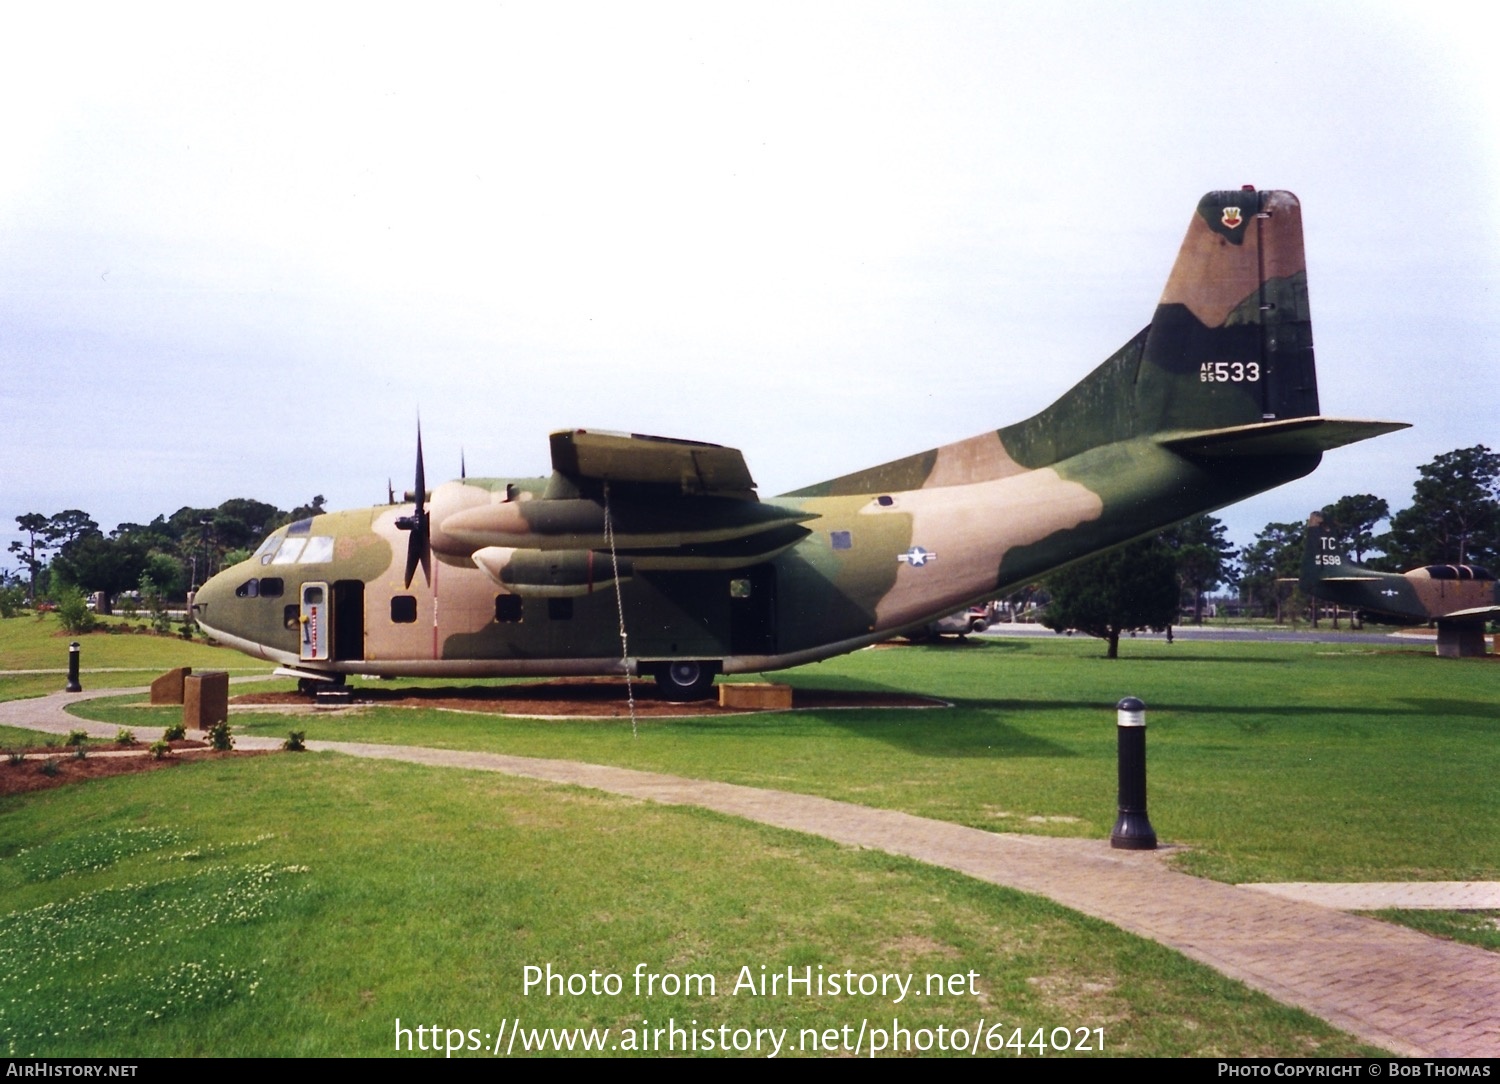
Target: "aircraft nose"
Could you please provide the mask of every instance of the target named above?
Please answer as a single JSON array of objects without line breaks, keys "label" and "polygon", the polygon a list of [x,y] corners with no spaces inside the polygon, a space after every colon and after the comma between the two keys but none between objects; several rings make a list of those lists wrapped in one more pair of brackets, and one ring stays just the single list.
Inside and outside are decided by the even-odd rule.
[{"label": "aircraft nose", "polygon": [[220,572],[199,587],[193,598],[192,613],[194,620],[206,627],[214,627],[216,615],[221,621],[225,615],[224,600],[232,597],[232,590],[225,572]]}]

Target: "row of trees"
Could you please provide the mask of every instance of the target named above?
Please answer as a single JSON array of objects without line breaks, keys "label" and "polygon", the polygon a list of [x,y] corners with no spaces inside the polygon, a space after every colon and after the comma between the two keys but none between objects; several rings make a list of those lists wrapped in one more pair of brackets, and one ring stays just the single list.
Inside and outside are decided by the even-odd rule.
[{"label": "row of trees", "polygon": [[74,508],[50,515],[29,513],[15,517],[24,537],[8,546],[22,568],[14,578],[25,584],[30,603],[66,588],[105,593],[106,598],[131,589],[178,599],[219,569],[243,559],[277,526],[325,511],[321,494],[309,503],[286,512],[264,502],[241,498],[231,499],[214,508],[183,507],[170,516],[160,515],[147,524],[123,523],[106,534],[86,512]]},{"label": "row of trees", "polygon": [[[1200,516],[1151,539],[1142,540],[1052,576],[1045,586],[1051,597],[1044,620],[1048,627],[1076,629],[1109,640],[1109,657],[1116,657],[1120,633],[1134,629],[1162,630],[1176,623],[1186,601],[1201,624],[1204,595],[1222,586],[1238,587],[1249,606],[1282,621],[1287,605],[1306,603],[1287,582],[1299,577],[1306,523],[1269,523],[1251,545],[1235,553],[1226,541],[1223,526],[1213,516]],[[1359,563],[1390,572],[1434,564],[1500,565],[1500,456],[1482,444],[1442,454],[1420,468],[1411,506],[1391,516],[1386,500],[1371,494],[1345,496],[1320,510],[1341,548]],[[1389,530],[1377,534],[1378,525],[1389,519]]]}]

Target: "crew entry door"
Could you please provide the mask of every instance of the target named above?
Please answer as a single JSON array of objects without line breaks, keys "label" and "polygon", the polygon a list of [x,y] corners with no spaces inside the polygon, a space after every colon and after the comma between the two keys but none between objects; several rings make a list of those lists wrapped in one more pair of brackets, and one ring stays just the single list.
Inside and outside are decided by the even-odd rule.
[{"label": "crew entry door", "polygon": [[330,657],[330,613],[327,584],[320,582],[307,582],[302,585],[300,601],[300,660],[305,661],[327,661]]}]

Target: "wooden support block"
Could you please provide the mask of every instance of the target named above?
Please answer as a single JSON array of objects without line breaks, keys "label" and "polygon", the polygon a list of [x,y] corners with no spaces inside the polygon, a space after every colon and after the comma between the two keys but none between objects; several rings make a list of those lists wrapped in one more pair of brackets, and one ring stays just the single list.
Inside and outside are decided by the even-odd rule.
[{"label": "wooden support block", "polygon": [[228,713],[228,675],[226,671],[209,671],[187,676],[184,682],[183,711],[183,725],[189,729],[209,730],[220,722],[227,721]]},{"label": "wooden support block", "polygon": [[720,707],[753,710],[789,710],[792,706],[792,687],[784,685],[765,683],[725,683],[718,686]]},{"label": "wooden support block", "polygon": [[179,667],[168,671],[152,681],[150,688],[150,701],[151,705],[182,704],[184,700],[184,684],[186,677],[192,673],[191,667]]}]

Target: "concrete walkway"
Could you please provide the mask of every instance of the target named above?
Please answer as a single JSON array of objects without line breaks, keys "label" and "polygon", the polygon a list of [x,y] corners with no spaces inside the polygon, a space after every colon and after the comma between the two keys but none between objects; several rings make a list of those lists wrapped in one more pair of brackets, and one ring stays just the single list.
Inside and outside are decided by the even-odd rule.
[{"label": "concrete walkway", "polygon": [[[1500,1056],[1500,956],[1317,904],[1187,876],[1167,867],[1160,853],[1113,851],[1107,842],[1002,834],[805,795],[573,762],[454,750],[341,742],[308,742],[313,749],[434,766],[484,770],[591,788],[661,803],[693,805],[851,845],[880,849],[1041,896],[1168,946],[1284,1003],[1299,1007],[1370,1043],[1408,1056]],[[76,728],[112,738],[115,727],[84,722],[62,710],[81,695],[58,694],[40,699],[0,703],[0,723],[62,733]],[[279,741],[237,737],[240,748],[276,747]],[[116,695],[130,690],[106,690],[96,695]]]}]

